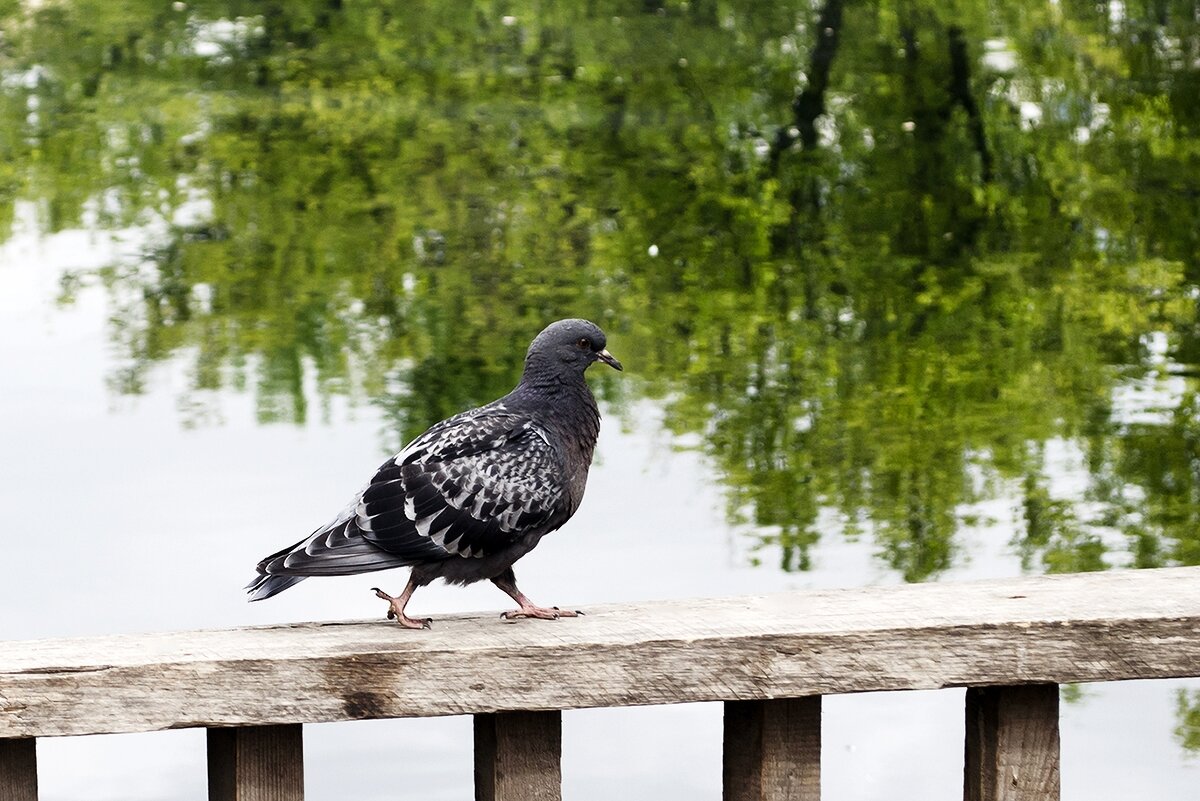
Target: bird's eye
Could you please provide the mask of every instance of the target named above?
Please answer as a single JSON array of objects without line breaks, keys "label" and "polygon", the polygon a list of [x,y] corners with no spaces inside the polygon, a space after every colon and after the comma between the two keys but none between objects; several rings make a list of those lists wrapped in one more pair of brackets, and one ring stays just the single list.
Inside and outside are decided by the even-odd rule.
[{"label": "bird's eye", "polygon": [[590,341],[586,338],[580,338],[576,343],[578,347],[585,349],[590,348]]}]

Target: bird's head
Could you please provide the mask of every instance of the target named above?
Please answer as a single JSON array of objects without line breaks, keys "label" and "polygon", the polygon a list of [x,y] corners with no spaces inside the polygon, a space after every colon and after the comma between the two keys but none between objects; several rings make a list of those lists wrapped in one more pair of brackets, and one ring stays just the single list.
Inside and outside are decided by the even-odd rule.
[{"label": "bird's head", "polygon": [[598,326],[589,321],[581,319],[565,319],[549,324],[531,343],[526,358],[526,369],[533,367],[559,372],[567,370],[582,372],[594,362],[601,361],[618,370],[623,370],[621,363],[607,351],[605,334]]}]

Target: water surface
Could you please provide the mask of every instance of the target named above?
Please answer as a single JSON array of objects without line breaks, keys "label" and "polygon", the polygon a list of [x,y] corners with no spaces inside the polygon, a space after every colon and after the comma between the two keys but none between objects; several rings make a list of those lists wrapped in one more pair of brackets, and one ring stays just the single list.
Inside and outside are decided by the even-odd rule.
[{"label": "water surface", "polygon": [[[583,315],[601,322],[627,373],[591,376],[606,416],[587,500],[574,521],[521,563],[522,587],[539,602],[568,604],[1200,563],[1200,421],[1197,308],[1200,291],[1200,34],[1193,4],[970,3],[864,7],[839,3],[482,3],[450,9],[437,4],[137,2],[0,6],[0,440],[5,452],[0,501],[12,524],[0,577],[0,640],[377,615],[371,576],[307,582],[265,604],[246,605],[238,590],[258,559],[323,522],[392,450],[436,420],[509,390],[530,337],[552,318]],[[1068,799],[1189,798],[1199,777],[1200,688],[1192,681],[1073,688],[1064,707],[1064,794]],[[564,775],[568,798],[716,798],[719,791],[720,708],[705,706],[567,713]],[[953,796],[961,785],[961,691],[828,699],[824,763],[833,798]],[[463,798],[469,793],[469,720],[314,725],[306,731],[312,797]],[[42,781],[47,799],[203,798],[203,734],[179,733],[45,741]],[[412,602],[419,615],[503,607],[493,587],[432,588]]]}]

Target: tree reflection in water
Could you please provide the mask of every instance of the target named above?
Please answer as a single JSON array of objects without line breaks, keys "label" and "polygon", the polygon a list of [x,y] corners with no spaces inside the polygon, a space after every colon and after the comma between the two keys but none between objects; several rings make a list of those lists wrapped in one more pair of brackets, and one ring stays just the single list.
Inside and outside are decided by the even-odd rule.
[{"label": "tree reflection in water", "polygon": [[[387,409],[393,445],[452,412],[506,392],[520,369],[512,357],[546,320],[577,313],[605,324],[638,383],[599,383],[613,409],[635,394],[659,400],[671,431],[694,434],[729,486],[729,511],[767,531],[756,555],[787,570],[807,570],[821,510],[833,510],[848,536],[870,535],[887,563],[911,582],[937,575],[962,555],[954,540],[969,504],[1007,491],[1023,499],[1015,544],[1031,571],[1200,563],[1197,291],[1200,220],[1200,33],[1191,2],[1167,2],[1121,15],[1094,3],[845,4],[616,2],[477,4],[472,14],[437,3],[385,3],[93,2],[8,7],[0,100],[0,227],[11,229],[16,202],[33,201],[45,230],[169,222],[145,259],[63,279],[63,302],[91,283],[103,283],[118,308],[110,330],[125,363],[110,379],[114,392],[142,393],[156,364],[171,358],[190,365],[184,422],[203,422],[220,386],[254,392],[261,422],[304,421],[342,393]],[[1065,452],[1087,479],[1074,496],[1053,487],[1053,460]]]}]

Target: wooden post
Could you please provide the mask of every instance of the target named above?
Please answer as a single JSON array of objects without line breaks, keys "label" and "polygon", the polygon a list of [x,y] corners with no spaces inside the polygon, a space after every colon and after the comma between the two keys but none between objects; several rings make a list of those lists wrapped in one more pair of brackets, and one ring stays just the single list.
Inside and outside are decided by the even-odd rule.
[{"label": "wooden post", "polygon": [[798,698],[758,701],[729,701],[725,703],[723,759],[723,801],[820,801],[821,723],[821,696]]},{"label": "wooden post", "polygon": [[1003,687],[969,687],[966,696],[966,728],[964,798],[968,801],[1059,801],[1060,790],[1059,691],[1056,684]]},{"label": "wooden post", "polygon": [[303,763],[302,726],[298,724],[208,729],[208,759],[209,801],[303,801]]},{"label": "wooden post", "polygon": [[474,721],[475,801],[561,801],[561,713],[557,711],[544,712],[516,712],[493,714],[475,714]]},{"label": "wooden post", "polygon": [[36,741],[33,737],[19,739],[0,739],[0,798],[4,801],[37,801],[38,795],[36,760]]}]

